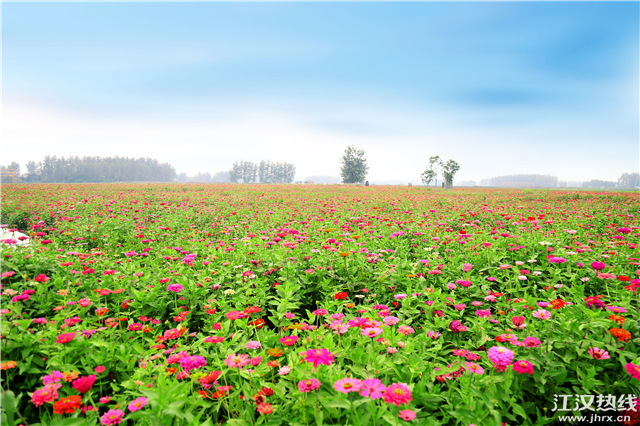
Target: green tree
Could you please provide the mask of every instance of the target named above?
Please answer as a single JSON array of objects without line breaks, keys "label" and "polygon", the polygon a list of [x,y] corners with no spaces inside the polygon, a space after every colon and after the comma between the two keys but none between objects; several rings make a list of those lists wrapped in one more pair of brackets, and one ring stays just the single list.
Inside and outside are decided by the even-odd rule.
[{"label": "green tree", "polygon": [[451,187],[453,183],[453,179],[455,175],[460,169],[460,165],[456,161],[452,160],[448,160],[443,167],[443,173],[445,180],[447,189]]},{"label": "green tree", "polygon": [[429,158],[429,165],[427,169],[422,173],[421,178],[423,183],[428,186],[431,181],[435,181],[435,185],[437,188],[437,179],[442,167],[442,161],[439,156],[433,156]]},{"label": "green tree", "polygon": [[364,150],[356,148],[353,144],[346,149],[341,161],[341,173],[342,182],[347,184],[356,183],[363,183],[369,170]]}]

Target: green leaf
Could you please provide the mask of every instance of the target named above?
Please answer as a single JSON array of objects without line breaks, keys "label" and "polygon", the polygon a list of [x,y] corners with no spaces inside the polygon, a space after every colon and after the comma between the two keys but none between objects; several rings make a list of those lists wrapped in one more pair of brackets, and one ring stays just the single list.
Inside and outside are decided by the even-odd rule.
[{"label": "green leaf", "polygon": [[16,404],[15,397],[14,393],[11,391],[7,391],[2,393],[0,400],[2,408],[6,414],[7,421],[8,426],[14,426],[14,416]]}]

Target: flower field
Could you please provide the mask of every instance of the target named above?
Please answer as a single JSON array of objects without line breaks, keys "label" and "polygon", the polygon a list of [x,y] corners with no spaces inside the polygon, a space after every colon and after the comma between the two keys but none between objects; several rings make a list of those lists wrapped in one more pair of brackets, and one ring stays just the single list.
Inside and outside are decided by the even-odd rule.
[{"label": "flower field", "polygon": [[621,424],[640,424],[640,247],[640,194],[617,193],[464,189],[445,191],[426,188],[268,185],[105,184],[101,185],[7,185],[2,188],[2,225],[29,235],[29,246],[16,247],[17,240],[2,241],[2,297],[2,424],[201,425],[309,425],[529,425],[564,424],[559,416],[599,413],[622,417]]}]

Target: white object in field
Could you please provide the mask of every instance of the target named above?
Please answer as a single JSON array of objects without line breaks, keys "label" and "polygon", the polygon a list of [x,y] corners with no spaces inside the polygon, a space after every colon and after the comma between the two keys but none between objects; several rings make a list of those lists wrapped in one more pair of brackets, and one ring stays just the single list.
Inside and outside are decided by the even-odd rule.
[{"label": "white object in field", "polygon": [[[23,233],[19,232],[9,232],[7,228],[0,228],[0,243],[5,247],[13,247],[17,246],[22,247],[30,245],[30,240],[28,236]],[[27,239],[19,240],[20,237],[27,237]],[[6,240],[9,240],[9,243],[7,244]],[[15,243],[11,243],[11,241],[15,241]]]}]

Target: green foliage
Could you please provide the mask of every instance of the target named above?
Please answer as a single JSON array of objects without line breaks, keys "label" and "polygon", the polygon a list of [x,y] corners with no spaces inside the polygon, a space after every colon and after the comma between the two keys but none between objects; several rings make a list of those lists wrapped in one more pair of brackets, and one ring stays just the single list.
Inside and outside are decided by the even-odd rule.
[{"label": "green foliage", "polygon": [[364,183],[367,174],[369,170],[364,150],[351,145],[345,151],[343,156],[340,161],[341,167],[340,175],[343,183],[349,184],[360,183]]}]

